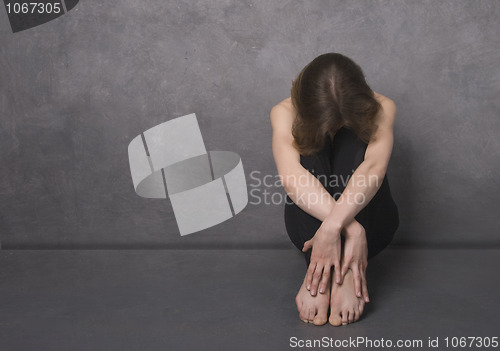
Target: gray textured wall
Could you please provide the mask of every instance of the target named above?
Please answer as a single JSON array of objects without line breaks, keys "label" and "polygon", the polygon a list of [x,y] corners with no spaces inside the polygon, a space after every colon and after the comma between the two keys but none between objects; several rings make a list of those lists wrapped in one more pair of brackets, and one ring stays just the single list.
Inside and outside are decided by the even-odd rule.
[{"label": "gray textured wall", "polygon": [[348,55],[362,66],[373,89],[394,99],[398,106],[395,146],[388,175],[402,218],[396,242],[402,244],[499,244],[500,146],[499,85],[500,1],[452,1],[236,1],[84,0],[66,15],[38,27],[14,34],[10,30],[4,8],[0,12],[1,35],[0,42],[0,229],[3,248],[36,247],[290,247],[284,228],[282,205],[250,205],[236,217],[218,226],[180,238],[169,201],[138,198],[133,189],[128,163],[127,148],[129,141],[142,131],[174,117],[196,112],[208,150],[230,150],[241,154],[250,191],[254,183],[249,173],[276,174],[271,151],[271,131],[268,116],[271,106],[289,95],[291,80],[305,64],[321,53],[336,51]]}]

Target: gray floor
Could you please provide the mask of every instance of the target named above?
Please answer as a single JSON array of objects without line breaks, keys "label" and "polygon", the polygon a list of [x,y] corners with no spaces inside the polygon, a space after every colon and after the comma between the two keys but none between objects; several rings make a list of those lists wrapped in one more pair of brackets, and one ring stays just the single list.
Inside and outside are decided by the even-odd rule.
[{"label": "gray floor", "polygon": [[289,250],[0,250],[0,350],[10,350],[72,350],[290,350],[290,338],[315,339],[331,337],[333,341],[366,336],[372,340],[422,339],[425,347],[429,338],[440,337],[439,349],[445,349],[444,337],[499,336],[500,303],[498,297],[500,282],[495,272],[500,265],[500,250],[433,250],[396,248],[392,247],[370,261],[368,275],[372,301],[363,319],[352,325],[336,328],[329,325],[318,327],[300,322],[293,301],[306,265],[297,251]]}]

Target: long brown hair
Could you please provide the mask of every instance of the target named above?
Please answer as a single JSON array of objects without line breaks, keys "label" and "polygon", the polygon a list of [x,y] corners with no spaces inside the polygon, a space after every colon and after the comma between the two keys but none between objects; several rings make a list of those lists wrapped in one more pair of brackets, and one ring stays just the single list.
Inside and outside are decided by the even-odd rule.
[{"label": "long brown hair", "polygon": [[292,84],[291,93],[292,103],[297,113],[292,129],[295,148],[303,155],[310,155],[318,151],[323,147],[326,135],[332,138],[337,130],[343,126],[352,130],[363,142],[368,143],[376,129],[375,118],[381,110],[381,106],[375,97],[373,92],[366,82],[364,74],[360,66],[349,58],[337,53],[327,53],[317,57],[303,68]]}]

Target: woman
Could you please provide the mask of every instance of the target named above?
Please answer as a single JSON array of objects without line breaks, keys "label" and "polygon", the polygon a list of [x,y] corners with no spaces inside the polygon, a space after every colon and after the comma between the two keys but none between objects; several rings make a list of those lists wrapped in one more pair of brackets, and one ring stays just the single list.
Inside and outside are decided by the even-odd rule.
[{"label": "woman", "polygon": [[292,84],[291,97],[284,100],[272,108],[270,115],[273,131],[273,153],[278,172],[288,196],[285,208],[285,224],[289,237],[297,248],[304,252],[308,269],[296,298],[300,319],[322,326],[328,320],[333,326],[345,325],[358,320],[369,298],[366,280],[367,260],[376,255],[390,243],[399,224],[398,211],[390,192],[388,180],[385,175],[393,147],[393,126],[397,109],[393,101],[371,90],[360,67],[349,58],[337,53],[328,53],[319,56],[303,68]]}]

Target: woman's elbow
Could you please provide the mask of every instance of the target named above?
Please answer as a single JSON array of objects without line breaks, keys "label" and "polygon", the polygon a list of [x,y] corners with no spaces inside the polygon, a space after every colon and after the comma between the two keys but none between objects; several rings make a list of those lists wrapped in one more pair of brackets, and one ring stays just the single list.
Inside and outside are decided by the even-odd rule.
[{"label": "woman's elbow", "polygon": [[382,166],[373,166],[368,173],[368,180],[369,184],[374,184],[377,188],[381,186],[382,183],[386,173],[387,168]]},{"label": "woman's elbow", "polygon": [[292,193],[296,191],[297,187],[305,183],[305,179],[300,178],[305,176],[297,169],[293,167],[285,169],[278,172],[279,179],[284,190],[288,193],[292,192]]},{"label": "woman's elbow", "polygon": [[287,193],[292,187],[293,187],[295,182],[293,180],[294,178],[292,174],[282,172],[278,174],[279,180],[281,184],[281,185]]}]

